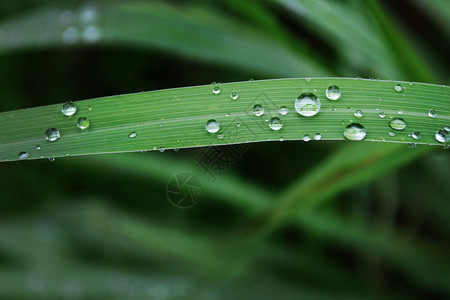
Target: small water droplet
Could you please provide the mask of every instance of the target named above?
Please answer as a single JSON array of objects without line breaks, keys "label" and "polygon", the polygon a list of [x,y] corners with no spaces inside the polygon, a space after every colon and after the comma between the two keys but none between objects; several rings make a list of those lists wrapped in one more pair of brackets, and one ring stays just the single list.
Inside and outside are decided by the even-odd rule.
[{"label": "small water droplet", "polygon": [[231,95],[231,99],[233,100],[237,100],[239,96],[237,92],[232,92]]},{"label": "small water droplet", "polygon": [[420,139],[420,134],[421,136],[420,132],[416,131],[412,133],[411,136],[413,139],[418,140]]},{"label": "small water droplet", "polygon": [[344,130],[343,135],[346,139],[354,141],[359,141],[363,140],[366,136],[366,131],[364,127],[361,124],[357,123],[352,123],[348,125],[347,125]]},{"label": "small water droplet", "polygon": [[402,111],[401,109],[396,112],[401,115],[402,113],[403,115],[403,109]]},{"label": "small water droplet", "polygon": [[361,110],[357,110],[354,112],[354,116],[357,118],[362,118],[363,116],[362,111]]},{"label": "small water droplet", "polygon": [[392,137],[396,136],[395,132],[391,131],[387,134]]},{"label": "small water droplet", "polygon": [[82,117],[78,119],[77,124],[78,127],[83,130],[83,129],[87,129],[90,125],[90,121],[86,117]]},{"label": "small water droplet", "polygon": [[66,116],[71,116],[75,114],[77,110],[77,108],[73,102],[67,102],[62,105],[62,110],[61,108],[62,113]]},{"label": "small water droplet", "polygon": [[158,126],[159,128],[163,127],[163,124],[161,122]]},{"label": "small water droplet", "polygon": [[322,139],[322,137],[320,133],[316,133],[314,136],[314,140],[317,140],[315,141],[320,140]]},{"label": "small water droplet", "polygon": [[436,111],[432,109],[430,109],[428,113],[428,116],[432,118],[435,118],[437,115]]},{"label": "small water droplet", "polygon": [[280,115],[284,115],[283,116],[288,114],[288,108],[285,107],[285,106],[281,106],[283,107],[280,107],[279,112]]},{"label": "small water droplet", "polygon": [[29,158],[29,154],[26,152],[20,152],[18,156],[18,160],[25,160]]},{"label": "small water droplet", "polygon": [[93,43],[98,41],[99,39],[100,41],[101,36],[100,32],[98,28],[94,26],[89,26],[83,31],[82,35],[83,41],[85,41],[87,43]]},{"label": "small water droplet", "polygon": [[156,151],[157,149],[156,145],[155,147],[154,145],[152,148],[153,151]]},{"label": "small water droplet", "polygon": [[403,88],[400,84],[396,84],[395,86],[394,84],[394,91],[398,93],[402,91],[403,89]]},{"label": "small water droplet", "polygon": [[228,117],[230,116],[230,113],[226,113],[225,116]]},{"label": "small water droplet", "polygon": [[218,139],[222,140],[224,137],[225,136],[221,133],[219,134],[218,134],[217,138],[218,136]]},{"label": "small water droplet", "polygon": [[303,141],[307,142],[311,140],[311,137],[307,134],[305,134],[302,138]]},{"label": "small water droplet", "polygon": [[317,96],[311,93],[302,93],[295,101],[295,108],[297,112],[301,115],[306,117],[310,117],[316,115],[319,111],[321,106],[320,99],[316,97]]},{"label": "small water droplet", "polygon": [[401,118],[395,118],[391,120],[389,124],[392,129],[399,130],[404,130],[406,127],[406,122]]},{"label": "small water droplet", "polygon": [[331,112],[336,112],[336,110],[335,106],[331,106],[330,109]]},{"label": "small water droplet", "polygon": [[386,116],[384,112],[380,112],[379,115],[380,118],[385,118]]},{"label": "small water droplet", "polygon": [[252,111],[255,116],[262,116],[264,113],[264,107],[262,105],[258,104],[257,104],[253,107]]},{"label": "small water droplet", "polygon": [[241,123],[237,122],[239,123],[236,123],[236,126],[239,127],[241,126]]},{"label": "small water droplet", "polygon": [[54,162],[55,160],[55,158],[54,157],[50,157],[47,159],[51,162]]},{"label": "small water droplet", "polygon": [[69,27],[63,32],[62,36],[62,40],[64,44],[68,45],[72,45],[78,42],[80,37],[80,35],[78,29],[74,27]]},{"label": "small water droplet", "polygon": [[269,126],[272,130],[277,131],[281,129],[283,125],[282,124],[281,120],[277,117],[272,117],[274,118],[271,118],[269,122]]},{"label": "small water droplet", "polygon": [[48,128],[45,132],[46,139],[51,142],[55,141],[59,139],[61,135],[59,130],[55,128]]},{"label": "small water droplet", "polygon": [[165,148],[161,147],[160,146],[159,150],[162,154],[165,150]]},{"label": "small water droplet", "polygon": [[338,100],[341,96],[341,92],[338,86],[334,85],[332,85],[328,87],[326,91],[326,97],[330,100],[334,101]]},{"label": "small water droplet", "polygon": [[212,92],[213,90],[213,93],[217,95],[218,93],[219,95],[221,91],[219,87],[218,86],[214,86],[216,87],[213,87]]},{"label": "small water droplet", "polygon": [[380,101],[383,101],[383,99],[381,98],[377,99]]},{"label": "small water droplet", "polygon": [[135,132],[133,132],[129,134],[128,137],[131,138],[135,138],[137,135],[137,133]]},{"label": "small water droplet", "polygon": [[450,131],[448,127],[444,127],[443,129],[439,130],[435,133],[435,138],[438,142],[443,143],[445,143],[449,141],[450,139]]},{"label": "small water droplet", "polygon": [[36,145],[35,148],[36,150],[40,150],[41,148],[41,146],[40,145]]},{"label": "small water droplet", "polygon": [[218,122],[215,120],[211,119],[206,122],[205,127],[207,131],[207,132],[211,133],[215,133],[219,131],[220,127],[219,122]]},{"label": "small water droplet", "polygon": [[88,111],[92,111],[93,109],[92,105],[91,107],[90,105],[88,108]]}]

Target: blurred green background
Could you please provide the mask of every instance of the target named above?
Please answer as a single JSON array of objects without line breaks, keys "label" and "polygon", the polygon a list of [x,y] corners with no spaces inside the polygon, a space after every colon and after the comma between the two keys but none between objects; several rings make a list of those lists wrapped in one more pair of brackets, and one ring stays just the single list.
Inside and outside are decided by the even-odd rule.
[{"label": "blurred green background", "polygon": [[[450,297],[450,180],[448,150],[369,143],[321,142],[279,142],[251,144],[244,152],[218,167],[217,161],[206,164],[213,176],[198,164],[209,148],[71,158],[3,163],[0,167],[0,299],[324,299],[347,298],[441,299]],[[221,82],[284,77],[330,76],[378,78],[448,84],[449,72],[450,2],[445,0],[365,1],[356,0],[202,1],[71,1],[5,0],[0,3],[0,111],[134,92]],[[185,210],[172,205],[168,198],[169,181],[182,171],[194,176],[201,191],[200,202]],[[222,155],[231,149],[223,147],[217,150]],[[183,189],[181,195],[190,195],[189,190]]]}]

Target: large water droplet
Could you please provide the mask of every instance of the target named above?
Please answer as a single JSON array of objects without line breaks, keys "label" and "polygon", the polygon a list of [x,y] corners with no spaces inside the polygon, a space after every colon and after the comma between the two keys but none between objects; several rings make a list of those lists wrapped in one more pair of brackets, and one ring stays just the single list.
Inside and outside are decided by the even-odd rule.
[{"label": "large water droplet", "polygon": [[406,127],[406,122],[401,118],[395,118],[391,120],[389,124],[392,129],[399,130],[404,130]]},{"label": "large water droplet", "polygon": [[394,84],[394,91],[398,93],[402,91],[403,89],[403,88],[400,84],[396,84],[395,86]]},{"label": "large water droplet", "polygon": [[332,85],[328,87],[326,91],[326,97],[330,100],[334,101],[339,99],[341,95],[341,92],[338,86],[334,85]]},{"label": "large water droplet", "polygon": [[62,105],[62,110],[61,108],[62,113],[66,116],[71,116],[75,114],[77,110],[77,108],[73,102],[67,102]]},{"label": "large water droplet", "polygon": [[279,114],[285,116],[283,115],[287,115],[289,110],[285,106],[281,106],[283,107],[280,107],[279,112]]},{"label": "large water droplet", "polygon": [[354,116],[357,118],[362,118],[363,116],[362,111],[361,110],[357,110],[354,112]]},{"label": "large water droplet", "polygon": [[210,133],[215,133],[219,131],[220,127],[219,122],[215,121],[217,120],[210,119],[212,120],[208,120],[205,125],[206,130]]},{"label": "large water droplet", "polygon": [[89,119],[85,118],[86,117],[82,117],[80,118],[79,118],[77,122],[77,126],[81,129],[86,129],[90,126],[90,122]]},{"label": "large water droplet", "polygon": [[437,131],[435,135],[435,139],[439,142],[441,143],[445,143],[449,141],[450,139],[450,131],[448,127],[446,127],[442,129]]},{"label": "large water droplet", "polygon": [[428,113],[428,116],[432,118],[435,118],[437,115],[436,111],[432,109],[430,109]]},{"label": "large water droplet", "polygon": [[416,140],[420,139],[420,134],[421,136],[420,132],[416,131],[412,133],[411,136],[412,138]]},{"label": "large water droplet", "polygon": [[319,111],[321,106],[320,99],[316,97],[317,96],[311,93],[302,93],[295,101],[295,108],[297,112],[303,116],[308,117],[310,117],[316,115]]},{"label": "large water droplet", "polygon": [[18,160],[25,160],[29,158],[29,154],[26,152],[20,152],[18,156]]},{"label": "large water droplet", "polygon": [[283,125],[282,124],[281,120],[277,117],[274,117],[270,119],[269,123],[269,127],[273,130],[277,131],[281,129]]},{"label": "large water droplet", "polygon": [[58,140],[60,137],[61,136],[59,130],[55,128],[48,128],[45,132],[46,139],[51,142]]},{"label": "large water droplet", "polygon": [[262,116],[264,113],[264,107],[261,105],[257,104],[253,107],[252,111],[255,116]]},{"label": "large water droplet", "polygon": [[363,140],[366,136],[366,131],[364,127],[360,124],[356,123],[352,123],[352,124],[347,125],[344,130],[343,134],[346,139],[354,141],[359,141]]},{"label": "large water droplet", "polygon": [[239,97],[237,92],[232,92],[231,95],[230,94],[232,100],[237,100],[238,98]]},{"label": "large water droplet", "polygon": [[213,90],[213,93],[217,95],[217,94],[221,94],[219,93],[221,92],[219,87],[218,86],[214,86],[216,87],[213,87],[212,92]]}]

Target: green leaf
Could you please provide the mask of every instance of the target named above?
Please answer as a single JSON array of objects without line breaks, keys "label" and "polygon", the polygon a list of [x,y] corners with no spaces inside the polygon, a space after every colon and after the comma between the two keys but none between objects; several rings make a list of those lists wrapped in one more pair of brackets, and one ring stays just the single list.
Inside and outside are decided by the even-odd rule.
[{"label": "green leaf", "polygon": [[[163,90],[101,98],[75,102],[77,109],[75,116],[67,117],[61,113],[61,104],[0,113],[0,146],[3,160],[18,160],[20,153],[26,152],[32,158],[55,157],[107,153],[233,144],[273,140],[302,140],[306,134],[310,137],[320,134],[322,140],[344,140],[344,128],[354,122],[362,124],[367,132],[366,141],[377,141],[439,145],[434,134],[448,124],[450,117],[448,101],[450,88],[443,86],[372,80],[336,78],[318,78],[314,79],[288,79],[242,82],[217,85],[221,93],[214,94],[212,85]],[[310,117],[301,116],[294,108],[295,99],[305,92],[315,93],[321,100],[321,110],[317,115]],[[327,100],[325,90],[331,85],[339,85],[342,97],[336,101]],[[389,125],[391,118],[403,118],[406,123],[406,130],[393,130]],[[208,133],[204,126],[211,118],[220,123],[220,130],[216,133]],[[45,134],[48,128],[56,128],[62,137],[53,142],[46,140]],[[279,118],[284,126],[278,131],[269,129],[268,120],[275,117]],[[91,127],[83,130],[77,127],[78,118],[89,118]],[[258,117],[252,114],[252,107],[257,104],[264,105],[264,114]],[[290,112],[286,115],[280,115],[278,111],[284,105]],[[409,136],[414,132],[420,132],[420,138],[416,140]],[[429,109],[434,109],[437,115],[433,118],[428,116]],[[402,92],[395,92],[393,87],[398,84],[402,86]],[[237,100],[232,100],[230,95],[235,91],[239,96]],[[361,110],[362,118],[354,117],[356,110]],[[390,131],[395,132],[395,136],[388,135]],[[387,116],[380,119],[381,112]]]}]

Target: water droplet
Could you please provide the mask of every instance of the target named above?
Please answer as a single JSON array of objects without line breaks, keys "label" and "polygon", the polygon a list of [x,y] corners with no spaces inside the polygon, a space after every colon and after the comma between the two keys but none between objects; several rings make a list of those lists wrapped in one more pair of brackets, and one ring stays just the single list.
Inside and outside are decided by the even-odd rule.
[{"label": "water droplet", "polygon": [[338,86],[334,85],[332,85],[328,87],[326,91],[326,97],[330,100],[335,101],[339,99],[341,95],[341,92]]},{"label": "water droplet", "polygon": [[380,112],[379,115],[380,118],[385,118],[385,116],[386,116],[384,112]]},{"label": "water droplet", "polygon": [[320,99],[316,97],[317,96],[311,93],[302,93],[295,101],[295,108],[297,112],[301,115],[306,117],[310,117],[316,115],[319,111],[321,106]]},{"label": "water droplet", "polygon": [[302,138],[303,141],[307,142],[311,140],[311,137],[307,134],[305,134]]},{"label": "water droplet", "polygon": [[269,123],[269,127],[273,130],[277,131],[281,129],[283,125],[282,124],[281,120],[277,117],[274,117],[270,119]]},{"label": "water droplet", "polygon": [[129,134],[128,137],[131,138],[135,138],[137,135],[137,133],[135,132],[133,132]]},{"label": "water droplet", "polygon": [[231,99],[233,100],[237,100],[239,96],[237,92],[232,92],[231,95]]},{"label": "water droplet", "polygon": [[404,130],[406,127],[406,122],[401,118],[395,118],[391,120],[389,124],[392,129],[399,130]]},{"label": "water droplet", "polygon": [[218,136],[218,139],[222,140],[224,137],[225,136],[221,133],[219,134],[218,134],[217,138]]},{"label": "water droplet", "polygon": [[285,107],[285,106],[281,106],[283,107],[280,107],[279,112],[280,115],[284,115],[283,116],[288,114],[288,108]]},{"label": "water droplet", "polygon": [[416,131],[412,133],[411,136],[412,138],[416,140],[420,139],[420,134],[421,136],[420,132]]},{"label": "water droplet", "polygon": [[20,152],[18,156],[18,160],[25,160],[29,158],[29,154],[26,152]]},{"label": "water droplet", "polygon": [[331,112],[336,112],[336,110],[335,106],[331,106],[330,109]]},{"label": "water droplet", "polygon": [[35,148],[36,150],[40,150],[41,148],[41,146],[40,145],[36,145]]},{"label": "water droplet", "polygon": [[82,36],[83,40],[87,43],[92,43],[96,42],[100,39],[101,35],[99,30],[97,27],[93,26],[89,26],[83,31]]},{"label": "water droplet", "polygon": [[311,79],[311,77],[309,76],[305,78],[308,83]]},{"label": "water droplet", "polygon": [[432,118],[435,118],[437,115],[436,111],[432,109],[430,109],[428,113],[428,116]]},{"label": "water droplet", "polygon": [[71,116],[75,114],[77,110],[77,108],[73,102],[67,102],[62,105],[62,110],[61,108],[62,113],[66,116]]},{"label": "water droplet", "polygon": [[60,133],[58,129],[54,128],[48,128],[45,132],[46,139],[51,142],[58,140],[60,137]]},{"label": "water droplet", "polygon": [[354,112],[354,116],[357,118],[362,118],[363,116],[362,111],[361,110],[357,110]]},{"label": "water droplet", "polygon": [[356,123],[351,123],[345,127],[343,134],[346,139],[354,141],[359,141],[363,140],[366,136],[366,131],[364,127],[360,124]]},{"label": "water droplet", "polygon": [[161,147],[160,146],[159,150],[162,154],[165,150],[165,148]]},{"label": "water droplet", "polygon": [[239,123],[236,123],[236,126],[239,127],[241,126],[241,123],[237,122]]},{"label": "water droplet", "polygon": [[230,116],[230,113],[226,113],[225,116],[228,117]]},{"label": "water droplet", "polygon": [[82,117],[80,118],[79,118],[77,122],[77,126],[81,129],[86,129],[90,126],[90,122],[89,119],[85,118],[86,117]]},{"label": "water droplet", "polygon": [[403,109],[402,111],[401,109],[396,112],[399,114],[403,114]]},{"label": "water droplet", "polygon": [[262,105],[258,104],[257,104],[253,107],[252,111],[255,116],[262,116],[264,113],[264,107]]},{"label": "water droplet", "polygon": [[415,149],[417,146],[417,144],[415,143],[408,143],[408,148],[413,149]]},{"label": "water droplet", "polygon": [[210,119],[212,120],[208,120],[205,125],[206,130],[210,133],[215,133],[219,131],[220,127],[219,122],[215,121],[217,120]]},{"label": "water droplet", "polygon": [[387,134],[392,137],[396,136],[395,132],[391,131]]},{"label": "water droplet", "polygon": [[314,136],[314,140],[321,140],[322,138],[321,134],[320,133],[316,133]]},{"label": "water droplet", "polygon": [[216,87],[213,87],[212,92],[213,90],[213,93],[217,95],[218,94],[221,92],[220,88],[218,86],[214,86]]},{"label": "water droplet", "polygon": [[159,128],[163,127],[163,124],[161,122],[158,126]]},{"label": "water droplet", "polygon": [[55,160],[55,158],[54,157],[50,157],[47,159],[51,162],[54,162]]},{"label": "water droplet", "polygon": [[88,108],[88,111],[92,111],[93,109],[92,105],[91,107],[90,105]]},{"label": "water droplet", "polygon": [[402,91],[403,89],[403,88],[400,84],[396,84],[395,86],[394,84],[394,91],[398,93]]},{"label": "water droplet", "polygon": [[442,129],[437,131],[435,134],[435,138],[438,142],[443,143],[445,143],[449,141],[450,139],[450,131],[448,127],[446,127]]},{"label": "water droplet", "polygon": [[155,147],[154,145],[152,148],[153,151],[156,151],[157,149],[156,145]]},{"label": "water droplet", "polygon": [[63,32],[62,36],[62,40],[64,44],[68,45],[72,45],[78,42],[80,37],[80,35],[78,29],[74,27],[69,27]]}]

